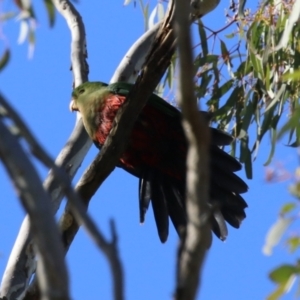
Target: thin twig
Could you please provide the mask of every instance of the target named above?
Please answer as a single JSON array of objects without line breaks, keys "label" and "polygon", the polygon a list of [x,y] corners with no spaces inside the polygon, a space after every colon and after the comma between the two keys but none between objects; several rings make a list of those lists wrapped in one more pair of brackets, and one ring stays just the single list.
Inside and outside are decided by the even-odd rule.
[{"label": "thin twig", "polygon": [[204,117],[199,115],[197,103],[194,92],[193,73],[193,60],[189,16],[189,6],[187,1],[183,0],[176,0],[175,15],[175,27],[178,39],[179,67],[179,81],[178,100],[181,107],[183,118],[182,123],[188,143],[187,166],[187,177],[186,206],[188,219],[186,231],[184,237],[181,242],[178,253],[177,272],[177,280],[175,292],[175,300],[190,300],[195,299],[200,279],[200,271],[208,248],[211,243],[211,230],[209,222],[207,222],[209,213],[208,202],[209,180],[209,159],[208,155],[209,135],[208,127]]}]

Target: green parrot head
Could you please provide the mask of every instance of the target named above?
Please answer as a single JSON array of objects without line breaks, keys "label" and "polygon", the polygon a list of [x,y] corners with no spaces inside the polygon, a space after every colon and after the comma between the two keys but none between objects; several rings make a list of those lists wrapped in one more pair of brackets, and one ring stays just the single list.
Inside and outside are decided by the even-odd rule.
[{"label": "green parrot head", "polygon": [[105,87],[107,87],[107,84],[100,82],[85,82],[73,90],[72,95],[72,99],[70,105],[70,110],[73,111],[79,111],[84,114],[85,108],[89,107],[98,100],[103,98],[102,95],[106,91]]},{"label": "green parrot head", "polygon": [[70,105],[70,111],[78,111],[81,113],[84,126],[87,132],[92,139],[94,139],[97,128],[96,119],[97,121],[96,115],[99,110],[101,110],[101,107],[104,102],[106,94],[110,93],[107,88],[107,84],[100,82],[85,82],[73,90],[72,95],[72,99]]}]

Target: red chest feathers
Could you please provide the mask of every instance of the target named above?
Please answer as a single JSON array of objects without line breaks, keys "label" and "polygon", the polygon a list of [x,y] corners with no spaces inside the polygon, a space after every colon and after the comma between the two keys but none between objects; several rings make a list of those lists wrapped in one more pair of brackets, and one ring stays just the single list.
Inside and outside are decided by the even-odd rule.
[{"label": "red chest feathers", "polygon": [[96,139],[98,143],[102,146],[104,143],[112,127],[113,121],[115,117],[117,112],[121,106],[124,102],[126,98],[122,96],[119,96],[111,94],[106,98],[105,104],[101,107],[100,107],[98,111],[96,123],[98,127],[96,134]]},{"label": "red chest feathers", "polygon": [[[130,169],[136,169],[145,166],[157,168],[166,173],[178,177],[176,174],[180,174],[180,170],[184,165],[186,149],[184,136],[180,125],[180,121],[171,119],[169,117],[150,105],[146,105],[139,117],[135,125],[131,134],[127,149],[120,159],[121,164]],[[113,121],[118,110],[124,102],[126,98],[122,96],[110,94],[103,109],[99,109],[99,113],[97,119],[98,129],[96,135],[96,139],[99,144],[103,145],[112,127]]]}]

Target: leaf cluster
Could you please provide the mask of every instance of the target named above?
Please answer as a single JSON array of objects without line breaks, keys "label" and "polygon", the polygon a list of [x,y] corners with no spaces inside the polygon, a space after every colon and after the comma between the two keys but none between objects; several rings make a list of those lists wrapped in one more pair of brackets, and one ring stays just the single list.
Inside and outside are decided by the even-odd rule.
[{"label": "leaf cluster", "polygon": [[[256,157],[263,138],[267,135],[272,140],[266,165],[270,163],[275,151],[277,139],[288,132],[288,144],[296,147],[299,143],[299,86],[299,78],[300,46],[299,42],[300,24],[296,23],[288,37],[287,47],[276,50],[276,46],[280,43],[293,6],[293,1],[284,1],[277,3],[270,1],[261,5],[258,10],[251,14],[247,9],[242,17],[238,16],[235,11],[231,15],[227,13],[228,25],[216,31],[206,28],[202,22],[198,20],[198,28],[200,44],[196,51],[195,67],[196,87],[196,93],[198,98],[202,103],[205,98],[208,110],[214,113],[214,119],[217,123],[219,128],[229,130],[236,139],[232,146],[231,153],[235,156],[239,156],[239,160],[244,163],[247,177],[252,179],[252,162]],[[220,37],[221,33],[225,33],[225,41]]]}]

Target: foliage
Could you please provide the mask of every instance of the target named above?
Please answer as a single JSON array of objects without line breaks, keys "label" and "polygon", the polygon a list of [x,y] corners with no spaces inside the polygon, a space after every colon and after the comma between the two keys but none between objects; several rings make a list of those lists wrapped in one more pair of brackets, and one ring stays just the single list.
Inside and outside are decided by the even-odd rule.
[{"label": "foliage", "polygon": [[[271,255],[274,247],[278,244],[283,237],[285,237],[285,244],[289,252],[293,255],[300,247],[300,236],[297,230],[287,232],[287,230],[291,225],[299,226],[299,217],[300,181],[300,168],[298,167],[295,173],[294,180],[289,187],[290,194],[294,197],[294,201],[285,203],[281,209],[278,220],[273,225],[268,232],[263,250],[266,255]],[[300,274],[300,262],[298,258],[294,264],[283,264],[275,268],[269,275],[270,280],[276,284],[276,289],[268,296],[268,300],[273,300],[278,299],[286,293],[289,292],[294,285]],[[266,180],[276,182],[280,180],[285,179],[278,175],[276,171],[274,172],[269,172]],[[299,294],[299,287],[298,292]]]},{"label": "foliage", "polygon": [[[203,25],[199,20],[199,33],[201,44],[195,63],[196,67],[197,85],[196,89],[199,100],[206,97],[208,109],[213,112],[219,127],[230,129],[232,134],[236,137],[236,142],[232,146],[232,154],[237,156],[237,148],[239,140],[239,160],[245,164],[246,173],[248,178],[252,178],[252,160],[256,158],[262,140],[267,133],[270,137],[271,145],[266,165],[270,163],[275,151],[276,141],[282,116],[284,116],[282,122],[287,122],[286,115],[293,117],[298,107],[299,89],[298,77],[284,77],[299,68],[299,42],[297,38],[300,28],[298,24],[295,25],[289,37],[287,46],[277,51],[273,50],[279,43],[293,5],[292,1],[276,3],[271,2],[262,4],[256,12],[245,11],[244,17],[238,17],[235,11],[235,6],[232,7],[232,14],[227,13],[228,24],[224,28],[217,31],[210,31],[210,35],[203,29]],[[289,145],[297,145],[299,140],[299,129],[294,122],[290,121],[286,126],[289,136],[288,141]],[[225,29],[230,31],[225,37],[227,41],[223,41],[219,36]],[[207,42],[213,38],[213,51],[209,52]],[[254,128],[256,133],[254,137],[249,135],[251,124]],[[216,42],[219,42],[219,50],[214,50]],[[229,49],[229,43],[234,37],[235,41]],[[227,72],[223,71],[226,66]]]},{"label": "foliage", "polygon": [[[14,18],[18,21],[20,25],[18,43],[21,44],[27,40],[29,44],[29,51],[28,53],[29,57],[32,57],[34,49],[35,43],[35,39],[36,21],[37,21],[32,2],[29,0],[15,0],[14,3],[17,11],[1,12],[0,21],[3,22]],[[48,15],[50,24],[50,26],[53,26],[55,18],[55,10],[53,4],[51,0],[44,0],[45,6],[47,10]],[[0,70],[5,66],[8,61],[10,54],[7,46],[3,54],[1,59]]]}]

